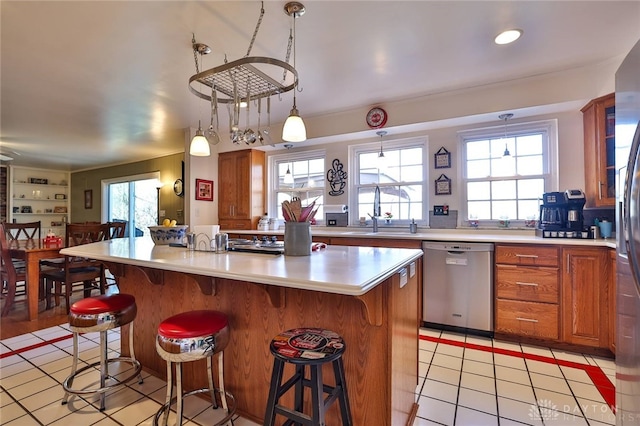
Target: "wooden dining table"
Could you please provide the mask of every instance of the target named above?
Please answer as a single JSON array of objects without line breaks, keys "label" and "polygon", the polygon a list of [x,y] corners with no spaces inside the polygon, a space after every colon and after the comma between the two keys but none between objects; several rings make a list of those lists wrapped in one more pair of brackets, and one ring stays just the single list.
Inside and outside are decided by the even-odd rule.
[{"label": "wooden dining table", "polygon": [[43,241],[45,239],[32,239],[28,240],[12,240],[8,242],[11,257],[25,260],[26,266],[26,280],[27,296],[28,318],[30,321],[38,319],[39,286],[40,270],[40,260],[45,259],[64,257],[64,255],[60,254],[60,250],[65,247],[64,240],[52,243]]}]

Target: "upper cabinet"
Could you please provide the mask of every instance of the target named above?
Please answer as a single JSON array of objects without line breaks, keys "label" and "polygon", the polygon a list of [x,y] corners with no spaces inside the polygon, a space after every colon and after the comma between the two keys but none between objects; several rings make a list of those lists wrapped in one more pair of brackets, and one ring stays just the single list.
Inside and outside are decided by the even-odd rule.
[{"label": "upper cabinet", "polygon": [[582,108],[584,132],[585,187],[586,207],[609,207],[615,205],[615,160],[614,156],[615,142],[615,93],[594,99]]},{"label": "upper cabinet", "polygon": [[257,229],[257,222],[265,211],[264,192],[265,166],[265,152],[254,150],[242,150],[223,153],[219,154],[218,164],[219,196],[218,212],[219,216],[219,222],[221,229]]},{"label": "upper cabinet", "polygon": [[69,219],[69,193],[70,176],[67,171],[51,170],[14,166],[10,166],[9,179],[9,220],[20,223],[40,221],[43,229],[52,229],[57,235],[62,235],[64,231],[63,226]]}]

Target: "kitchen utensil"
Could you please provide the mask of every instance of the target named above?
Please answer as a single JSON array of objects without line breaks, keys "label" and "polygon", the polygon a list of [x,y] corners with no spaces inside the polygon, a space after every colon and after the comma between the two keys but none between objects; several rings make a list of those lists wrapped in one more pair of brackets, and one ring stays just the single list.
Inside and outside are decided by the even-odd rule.
[{"label": "kitchen utensil", "polygon": [[[216,92],[216,87],[215,84],[212,88],[211,101],[211,114],[210,125],[207,131],[206,137],[210,144],[215,145],[219,143],[220,139],[218,131],[219,126],[218,117],[218,108]],[[214,115],[216,120],[215,127],[214,126]]]}]

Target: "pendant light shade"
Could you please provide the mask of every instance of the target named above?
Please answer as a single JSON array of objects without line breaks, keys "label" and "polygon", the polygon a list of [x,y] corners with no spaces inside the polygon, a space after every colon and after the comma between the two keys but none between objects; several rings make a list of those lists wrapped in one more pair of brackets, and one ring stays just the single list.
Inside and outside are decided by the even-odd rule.
[{"label": "pendant light shade", "polygon": [[295,97],[294,99],[294,104],[289,116],[284,124],[282,138],[284,141],[291,142],[301,142],[307,140],[306,132],[306,128],[304,123],[302,119],[299,115],[295,103]]},{"label": "pendant light shade", "polygon": [[283,182],[286,184],[292,184],[294,183],[294,179],[289,167],[289,164],[287,167],[287,170],[284,176]]},{"label": "pendant light shade", "polygon": [[210,149],[208,141],[204,135],[202,130],[200,120],[199,122],[199,126],[190,144],[190,149],[189,153],[193,156],[210,156]]}]

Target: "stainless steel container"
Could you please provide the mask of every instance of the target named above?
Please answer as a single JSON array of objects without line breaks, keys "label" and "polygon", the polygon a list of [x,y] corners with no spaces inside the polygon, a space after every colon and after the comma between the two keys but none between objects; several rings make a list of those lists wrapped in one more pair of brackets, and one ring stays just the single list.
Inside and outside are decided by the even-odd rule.
[{"label": "stainless steel container", "polygon": [[228,247],[228,234],[224,233],[217,233],[215,236],[215,247],[216,253],[223,253],[227,251]]},{"label": "stainless steel container", "polygon": [[590,238],[595,239],[601,238],[600,237],[600,232],[599,227],[594,225],[595,226],[590,226]]}]

